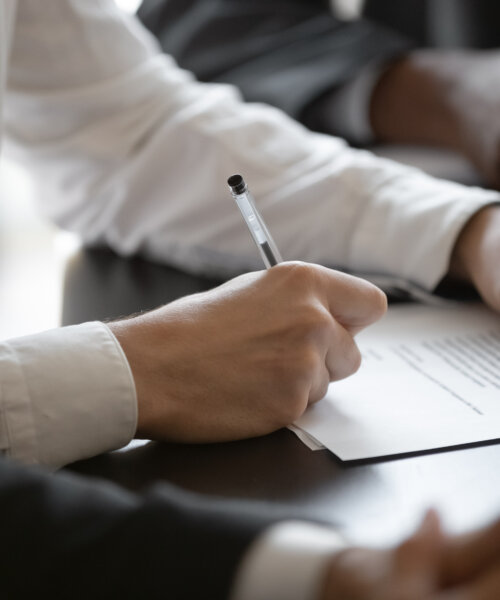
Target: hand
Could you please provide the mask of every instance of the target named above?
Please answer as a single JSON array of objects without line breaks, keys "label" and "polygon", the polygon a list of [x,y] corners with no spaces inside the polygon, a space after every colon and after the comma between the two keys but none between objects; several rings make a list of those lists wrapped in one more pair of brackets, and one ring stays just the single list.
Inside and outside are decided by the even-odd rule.
[{"label": "hand", "polygon": [[472,52],[457,55],[453,59],[455,65],[452,83],[448,91],[448,103],[456,115],[459,134],[459,143],[456,149],[460,150],[478,169],[488,183],[496,188],[500,188],[500,51]]},{"label": "hand", "polygon": [[328,572],[321,600],[497,600],[500,588],[500,521],[470,534],[451,537],[443,534],[436,513],[430,511],[415,534],[394,549],[384,550],[361,548],[352,548],[339,552],[334,558]]},{"label": "hand", "polygon": [[468,283],[472,283],[488,305],[500,312],[500,206],[489,206],[478,212],[467,224],[462,231],[457,241],[452,255],[450,269],[450,276]]},{"label": "hand", "polygon": [[461,153],[472,162],[490,185],[500,189],[500,51],[462,51],[418,50],[396,63],[383,75],[372,97],[371,117],[375,133],[380,139],[393,142],[424,143],[444,146]]},{"label": "hand", "polygon": [[360,355],[353,338],[356,333],[382,316],[387,305],[384,294],[365,281],[318,266],[295,263],[285,263],[263,272],[246,274],[208,292],[184,298],[142,316],[110,324],[128,359],[135,380],[138,399],[138,437],[197,443],[232,440],[266,434],[291,423],[301,415],[310,403],[325,396],[329,382],[347,377],[359,368]]}]

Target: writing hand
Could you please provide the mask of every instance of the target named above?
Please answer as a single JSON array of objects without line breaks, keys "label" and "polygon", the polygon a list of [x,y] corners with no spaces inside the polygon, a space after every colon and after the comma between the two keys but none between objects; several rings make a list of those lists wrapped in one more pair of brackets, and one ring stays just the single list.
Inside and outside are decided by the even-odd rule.
[{"label": "writing hand", "polygon": [[356,333],[379,318],[386,310],[385,294],[365,281],[318,266],[299,263],[283,263],[267,271],[243,275],[211,291],[187,297],[135,318],[110,324],[127,357],[135,380],[138,399],[138,437],[197,443],[232,440],[265,434],[290,424],[302,414],[309,404],[323,397],[330,382],[347,377],[359,368],[360,355],[353,338]]}]

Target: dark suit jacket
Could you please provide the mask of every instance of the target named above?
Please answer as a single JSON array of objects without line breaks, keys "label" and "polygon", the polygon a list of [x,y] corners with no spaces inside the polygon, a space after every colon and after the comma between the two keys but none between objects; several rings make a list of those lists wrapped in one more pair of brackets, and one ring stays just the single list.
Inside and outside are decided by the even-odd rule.
[{"label": "dark suit jacket", "polygon": [[0,597],[6,600],[42,598],[82,600],[116,599],[222,600],[227,597],[233,575],[244,550],[261,529],[269,524],[270,518],[246,506],[220,500],[202,498],[163,484],[140,496],[132,494],[114,485],[63,474],[50,475],[41,470],[25,468],[0,458]]},{"label": "dark suit jacket", "polygon": [[138,14],[144,23],[159,39],[164,50],[175,57],[181,66],[194,72],[200,80],[232,83],[240,88],[248,101],[261,101],[277,106],[295,118],[307,122],[310,105],[323,94],[348,81],[371,61],[383,62],[400,55],[416,45],[495,45],[500,39],[498,24],[500,17],[500,3],[496,0],[367,0],[364,19],[351,23],[342,22],[332,16],[328,0],[145,0]]},{"label": "dark suit jacket", "polygon": [[327,0],[146,0],[138,14],[144,23],[159,39],[164,50],[175,57],[181,66],[192,71],[203,81],[229,82],[238,86],[248,101],[263,101],[281,108],[296,118],[300,118],[304,109],[314,98],[349,79],[371,60],[387,60],[410,47],[412,42],[378,24],[363,21],[344,23],[332,17]]},{"label": "dark suit jacket", "polygon": [[411,37],[423,46],[448,47],[465,47],[488,48],[500,46],[500,3],[495,0],[365,0],[365,17],[384,24]]}]

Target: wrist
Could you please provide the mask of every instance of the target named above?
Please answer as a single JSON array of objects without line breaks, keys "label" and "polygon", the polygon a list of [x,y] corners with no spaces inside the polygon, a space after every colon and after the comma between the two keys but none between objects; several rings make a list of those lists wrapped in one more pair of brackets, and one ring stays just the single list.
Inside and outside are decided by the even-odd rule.
[{"label": "wrist", "polygon": [[345,542],[336,532],[327,527],[313,523],[297,521],[286,521],[273,525],[256,538],[243,557],[234,581],[231,600],[245,600],[259,598],[278,600],[288,600],[289,598],[322,600],[335,597],[325,595],[328,591],[325,586],[335,554],[345,547]]},{"label": "wrist", "polygon": [[492,205],[479,210],[466,224],[458,238],[453,251],[450,263],[449,276],[454,279],[465,283],[476,284],[477,281],[481,281],[488,277],[490,249],[491,245],[496,242],[500,228],[500,206]]},{"label": "wrist", "polygon": [[112,322],[107,324],[120,344],[129,364],[136,388],[137,406],[137,426],[135,434],[135,438],[150,439],[152,427],[155,421],[154,400],[154,390],[148,388],[148,383],[151,378],[147,375],[153,363],[152,358],[148,354],[154,339],[145,324],[138,322],[141,317]]}]

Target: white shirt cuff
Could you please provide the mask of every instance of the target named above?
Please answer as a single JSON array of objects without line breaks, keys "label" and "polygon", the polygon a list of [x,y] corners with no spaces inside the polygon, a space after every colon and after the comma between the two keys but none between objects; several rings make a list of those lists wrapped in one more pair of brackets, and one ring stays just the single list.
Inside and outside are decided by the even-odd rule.
[{"label": "white shirt cuff", "polygon": [[[386,177],[388,182],[392,170],[395,175],[385,193],[380,189],[378,206],[368,205],[359,217],[352,239],[348,260],[350,270],[357,273],[381,275],[380,265],[384,265],[384,274],[394,274],[395,282],[403,280],[429,291],[434,290],[448,272],[452,253],[460,233],[470,218],[487,206],[500,203],[499,194],[476,188],[467,188],[454,183],[435,179],[415,171],[417,176],[413,182],[410,174],[398,173],[397,165],[387,161]],[[406,196],[406,205],[402,211],[393,210],[393,198]]]},{"label": "white shirt cuff", "polygon": [[4,431],[0,444],[10,456],[22,462],[40,464],[53,468],[123,446],[128,443],[135,433],[137,420],[137,405],[134,381],[127,361],[121,347],[107,326],[96,322],[57,329],[0,343],[0,415],[3,415]]},{"label": "white shirt cuff", "polygon": [[304,522],[289,521],[275,525],[267,530],[252,544],[244,557],[237,575],[230,600],[318,600],[326,575],[326,571],[335,552],[345,547],[345,543],[336,532],[326,527]]}]

